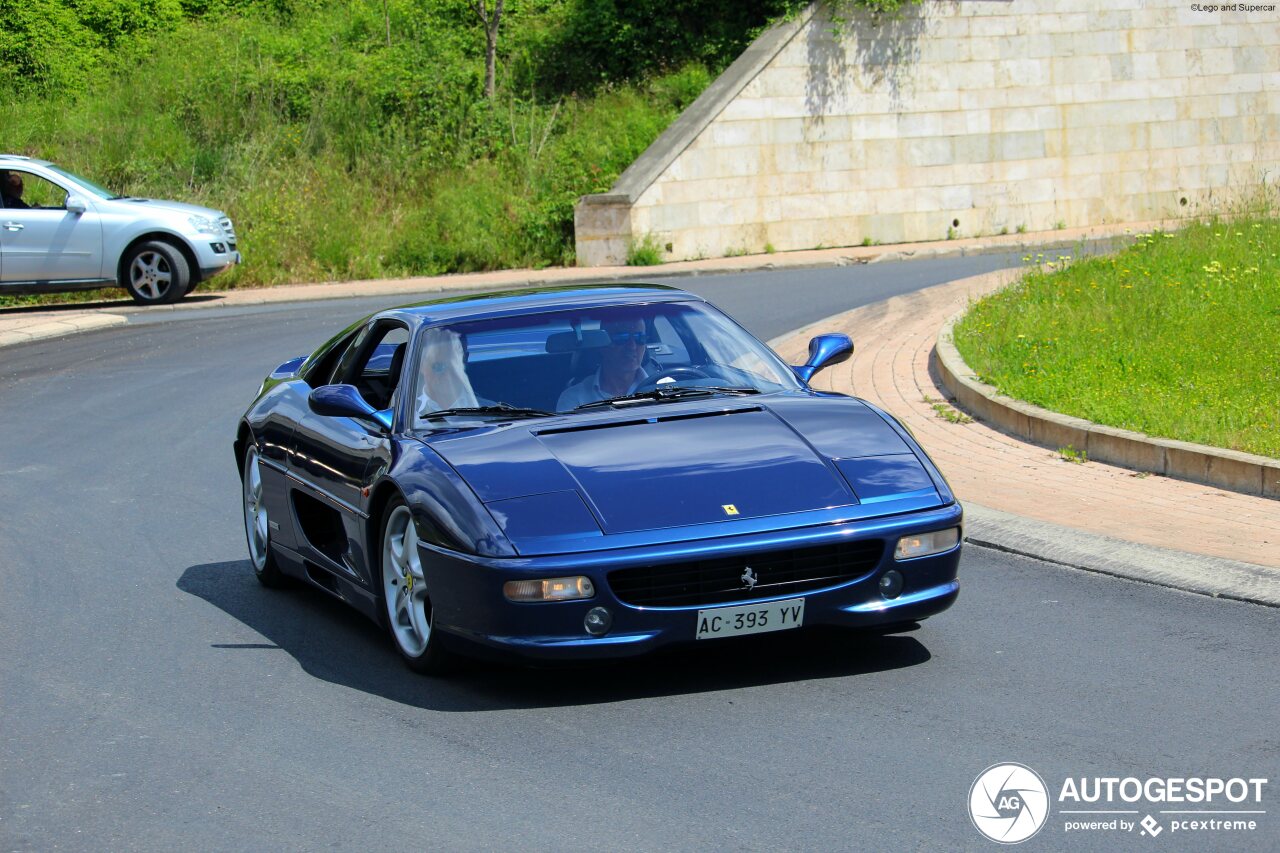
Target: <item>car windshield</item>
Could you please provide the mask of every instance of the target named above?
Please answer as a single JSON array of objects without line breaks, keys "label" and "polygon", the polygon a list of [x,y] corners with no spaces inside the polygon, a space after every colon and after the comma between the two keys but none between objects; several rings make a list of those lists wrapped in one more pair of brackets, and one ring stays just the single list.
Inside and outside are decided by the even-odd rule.
[{"label": "car windshield", "polygon": [[414,383],[414,426],[438,426],[443,418],[509,419],[655,403],[692,397],[767,393],[800,388],[794,374],[768,348],[708,304],[673,302],[580,309],[458,323],[428,328],[421,333]]},{"label": "car windshield", "polygon": [[121,198],[122,197],[80,176],[49,164],[46,168],[59,175],[73,181],[89,192],[101,199],[106,200]]}]

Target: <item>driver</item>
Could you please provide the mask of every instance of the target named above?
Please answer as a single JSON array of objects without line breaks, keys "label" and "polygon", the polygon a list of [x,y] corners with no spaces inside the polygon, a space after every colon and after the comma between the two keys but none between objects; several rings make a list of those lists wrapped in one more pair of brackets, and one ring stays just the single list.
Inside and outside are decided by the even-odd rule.
[{"label": "driver", "polygon": [[568,388],[560,395],[557,405],[559,411],[569,411],[583,404],[626,394],[647,375],[641,366],[646,353],[647,335],[643,318],[635,317],[603,321],[601,328],[610,335],[610,344],[601,350],[600,365],[596,371]]},{"label": "driver", "polygon": [[29,205],[22,200],[24,185],[21,175],[16,172],[0,171],[0,206],[11,209],[28,209]]}]

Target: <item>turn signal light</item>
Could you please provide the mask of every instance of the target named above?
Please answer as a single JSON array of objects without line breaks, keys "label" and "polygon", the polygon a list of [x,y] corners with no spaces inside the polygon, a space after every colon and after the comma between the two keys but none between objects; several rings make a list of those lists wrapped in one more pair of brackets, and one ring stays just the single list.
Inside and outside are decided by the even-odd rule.
[{"label": "turn signal light", "polygon": [[959,542],[959,527],[952,527],[944,530],[906,536],[899,539],[895,551],[894,559],[900,561],[938,554],[954,548]]},{"label": "turn signal light", "polygon": [[551,601],[565,601],[587,599],[594,597],[594,585],[590,578],[579,576],[547,579],[508,581],[503,586],[504,595],[511,601],[526,602]]}]

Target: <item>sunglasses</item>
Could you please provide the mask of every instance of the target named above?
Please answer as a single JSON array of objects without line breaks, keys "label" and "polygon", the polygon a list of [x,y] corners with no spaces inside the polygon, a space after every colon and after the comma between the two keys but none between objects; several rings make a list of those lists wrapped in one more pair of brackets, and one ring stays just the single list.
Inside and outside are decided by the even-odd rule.
[{"label": "sunglasses", "polygon": [[648,336],[647,332],[641,331],[636,332],[613,332],[609,334],[613,345],[621,346],[627,343],[631,343],[642,346],[646,345],[648,340]]}]

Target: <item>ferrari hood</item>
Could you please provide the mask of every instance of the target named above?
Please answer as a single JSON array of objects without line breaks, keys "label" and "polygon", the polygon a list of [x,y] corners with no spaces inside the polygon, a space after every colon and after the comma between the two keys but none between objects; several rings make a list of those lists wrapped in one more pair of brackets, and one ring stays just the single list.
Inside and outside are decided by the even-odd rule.
[{"label": "ferrari hood", "polygon": [[799,513],[860,504],[858,458],[877,457],[896,460],[892,466],[876,465],[869,491],[918,489],[931,483],[906,443],[878,415],[854,399],[824,400],[811,398],[766,403],[745,399],[717,399],[714,404],[667,404],[606,413],[599,417],[520,422],[504,427],[428,440],[508,526],[537,503],[558,502],[562,513],[574,507],[566,497],[575,492],[605,535]]}]

